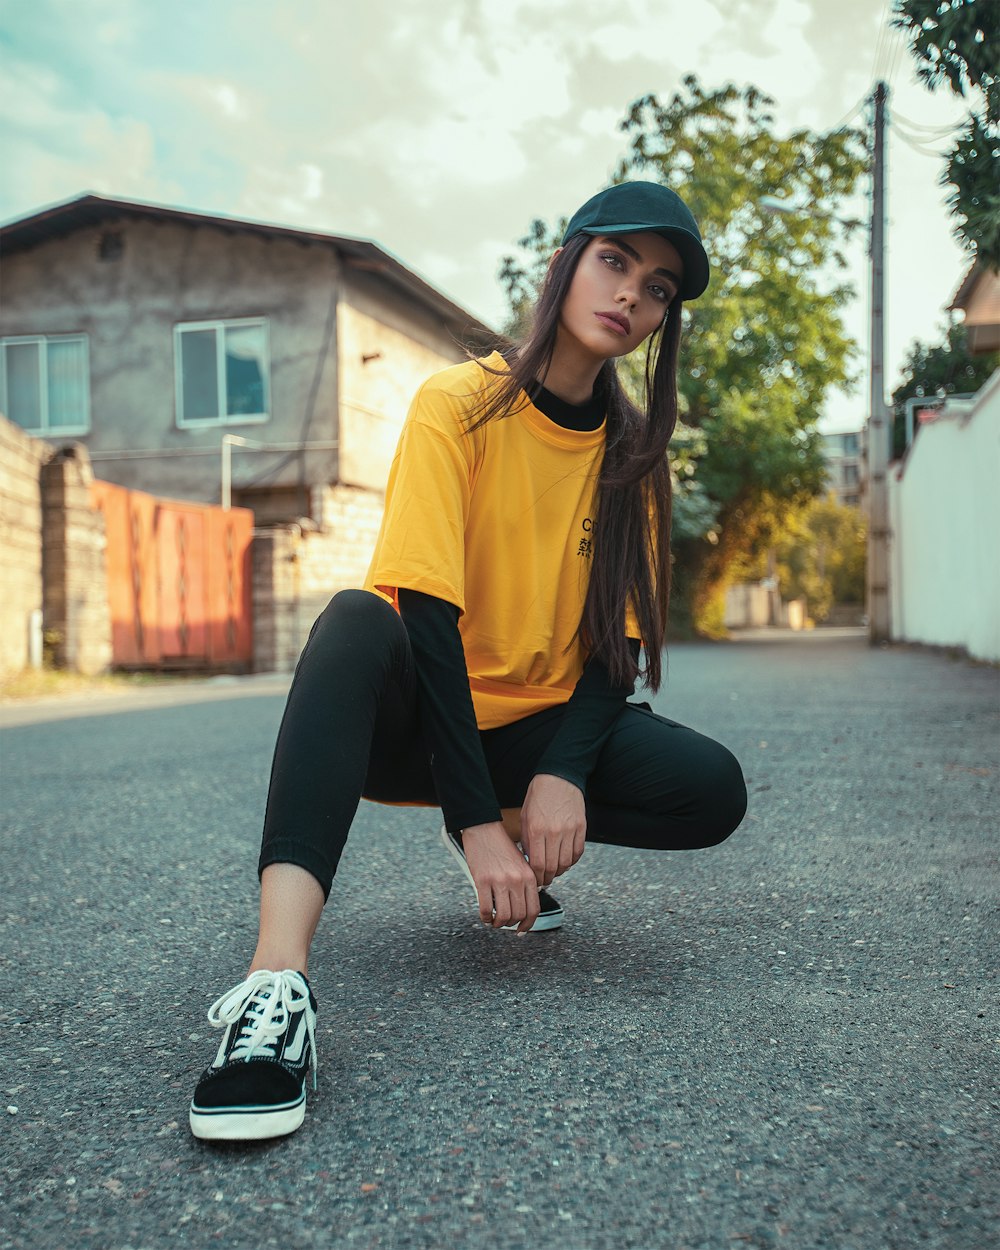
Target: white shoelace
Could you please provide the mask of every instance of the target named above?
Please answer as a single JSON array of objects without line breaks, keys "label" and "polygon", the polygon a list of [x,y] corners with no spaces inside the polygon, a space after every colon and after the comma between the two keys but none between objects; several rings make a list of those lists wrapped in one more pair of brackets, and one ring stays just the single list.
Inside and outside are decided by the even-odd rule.
[{"label": "white shoelace", "polygon": [[308,1009],[308,992],[300,975],[290,970],[279,972],[256,970],[247,979],[219,998],[208,1010],[208,1022],[217,1029],[234,1025],[245,1015],[249,1016],[229,1054],[230,1060],[247,1060],[257,1055],[276,1058],[275,1048],[281,1036],[287,1031],[291,1015],[303,1012],[312,1052],[313,1088],[316,1088],[317,1061],[312,1013]]}]

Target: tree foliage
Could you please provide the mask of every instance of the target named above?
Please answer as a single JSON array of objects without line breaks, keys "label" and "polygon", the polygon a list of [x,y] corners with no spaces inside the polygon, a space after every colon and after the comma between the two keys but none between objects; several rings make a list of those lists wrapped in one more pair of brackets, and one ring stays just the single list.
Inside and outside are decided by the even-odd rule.
[{"label": "tree foliage", "polygon": [[948,205],[957,222],[956,235],[995,269],[1000,267],[1000,4],[995,0],[897,0],[892,25],[908,34],[919,77],[932,92],[945,83],[957,95],[976,98],[964,131],[948,154],[941,182],[953,188]]},{"label": "tree foliage", "polygon": [[817,497],[788,517],[775,543],[775,566],[783,599],[806,598],[809,617],[818,622],[825,621],[835,603],[864,603],[867,525],[865,516],[858,509],[841,504],[832,492],[824,497]]},{"label": "tree foliage", "polygon": [[[675,479],[679,482],[675,602],[686,603],[698,625],[708,621],[719,602],[731,562],[767,542],[788,510],[801,505],[822,488],[824,468],[816,423],[828,388],[849,386],[856,347],[844,332],[839,313],[853,291],[843,281],[821,290],[819,271],[846,267],[841,245],[858,223],[838,223],[837,206],[852,193],[867,163],[862,136],[856,131],[775,133],[769,98],[753,87],[704,90],[692,75],[668,102],[652,94],[634,102],[622,123],[629,145],[614,180],[647,178],[679,191],[699,222],[712,268],[710,289],[687,311],[679,381],[682,423],[699,437],[675,456]],[[517,328],[541,282],[548,259],[566,224],[535,221],[521,243],[521,255],[505,258],[500,274],[511,305],[511,328]],[[768,214],[760,199],[777,193],[799,212]]]},{"label": "tree foliage", "polygon": [[892,394],[893,414],[893,456],[899,458],[905,450],[905,401],[911,398],[943,398],[949,395],[976,393],[1000,365],[1000,351],[972,356],[968,350],[967,331],[963,324],[957,323],[948,328],[944,342],[930,346],[914,340],[903,366],[903,380]]}]

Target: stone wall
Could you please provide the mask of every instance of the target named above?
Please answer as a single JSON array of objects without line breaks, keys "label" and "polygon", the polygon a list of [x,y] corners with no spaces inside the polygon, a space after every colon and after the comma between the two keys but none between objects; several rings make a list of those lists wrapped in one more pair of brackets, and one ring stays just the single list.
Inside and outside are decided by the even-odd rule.
[{"label": "stone wall", "polygon": [[0,577],[0,676],[10,676],[29,666],[41,665],[43,639],[48,662],[88,674],[104,671],[111,663],[111,626],[108,600],[103,517],[91,500],[92,469],[85,447],[73,443],[59,450],[27,435],[0,415],[0,549],[3,553]]},{"label": "stone wall", "polygon": [[3,555],[0,570],[0,677],[16,673],[31,665],[38,666],[41,662],[43,589],[42,574],[42,521],[40,483],[40,469],[54,454],[49,445],[27,435],[15,424],[0,416],[0,549]]},{"label": "stone wall", "polygon": [[42,526],[43,608],[46,642],[52,664],[90,675],[107,670],[112,660],[111,627],[106,568],[106,539],[103,516],[93,504],[90,491],[94,476],[86,449],[78,443],[60,449],[41,469]]},{"label": "stone wall", "polygon": [[384,501],[381,493],[339,485],[314,488],[310,511],[319,523],[316,529],[298,523],[255,532],[253,547],[254,618],[254,671],[288,671],[293,669],[314,621],[337,591],[363,585],[381,522]]}]

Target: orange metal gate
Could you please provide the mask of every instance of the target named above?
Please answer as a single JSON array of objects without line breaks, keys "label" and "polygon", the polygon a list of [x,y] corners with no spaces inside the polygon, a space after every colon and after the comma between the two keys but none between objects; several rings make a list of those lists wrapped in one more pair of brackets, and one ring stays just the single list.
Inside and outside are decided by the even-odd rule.
[{"label": "orange metal gate", "polygon": [[92,502],[104,515],[107,543],[107,581],[112,623],[113,664],[125,667],[172,667],[250,669],[252,657],[250,546],[254,514],[248,509],[228,509],[160,498],[97,480],[92,485]]}]

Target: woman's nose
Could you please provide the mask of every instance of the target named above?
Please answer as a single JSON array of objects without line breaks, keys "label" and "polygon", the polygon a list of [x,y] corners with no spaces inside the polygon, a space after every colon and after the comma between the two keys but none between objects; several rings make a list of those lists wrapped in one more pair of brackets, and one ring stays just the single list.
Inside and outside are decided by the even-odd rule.
[{"label": "woman's nose", "polygon": [[634,309],[637,302],[637,295],[635,289],[631,284],[625,283],[620,288],[615,300],[621,302],[623,301],[629,309]]}]

